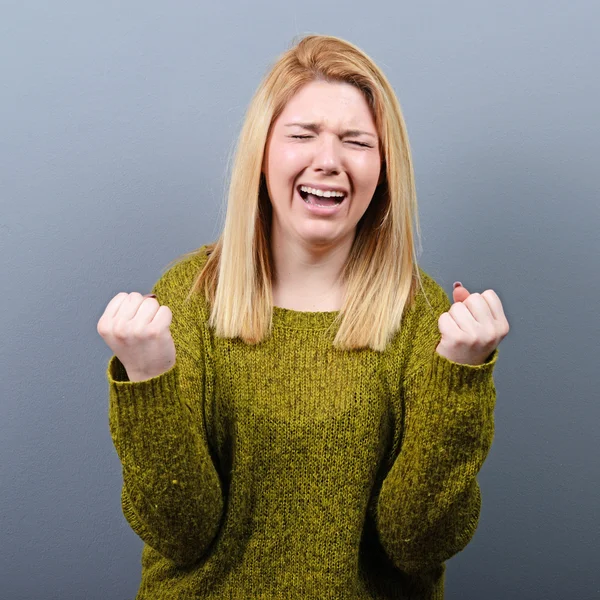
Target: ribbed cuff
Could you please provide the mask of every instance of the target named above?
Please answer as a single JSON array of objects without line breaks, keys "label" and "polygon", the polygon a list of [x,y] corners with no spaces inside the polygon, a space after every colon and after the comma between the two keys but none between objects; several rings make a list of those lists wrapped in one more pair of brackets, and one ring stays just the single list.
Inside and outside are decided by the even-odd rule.
[{"label": "ribbed cuff", "polygon": [[472,365],[456,363],[439,354],[434,352],[431,368],[432,385],[433,389],[444,390],[451,390],[458,392],[463,388],[476,386],[481,383],[485,383],[493,372],[498,358],[498,348],[496,348],[485,363],[478,365]]},{"label": "ribbed cuff", "polygon": [[[113,356],[110,360],[107,371],[110,391],[109,398],[109,415],[113,439],[126,454],[127,458],[136,462],[146,460],[150,455],[158,459],[162,455],[166,458],[170,456],[178,442],[170,432],[179,431],[179,435],[185,437],[183,431],[188,414],[183,412],[178,393],[178,363],[165,373],[147,380],[132,382],[127,379],[126,371],[117,357]],[[159,438],[163,443],[158,443]]]},{"label": "ribbed cuff", "polygon": [[161,397],[174,393],[176,389],[177,362],[166,372],[158,376],[146,380],[134,382],[130,381],[125,368],[119,359],[113,355],[108,363],[107,376],[109,383],[118,392],[119,396],[133,400]]}]

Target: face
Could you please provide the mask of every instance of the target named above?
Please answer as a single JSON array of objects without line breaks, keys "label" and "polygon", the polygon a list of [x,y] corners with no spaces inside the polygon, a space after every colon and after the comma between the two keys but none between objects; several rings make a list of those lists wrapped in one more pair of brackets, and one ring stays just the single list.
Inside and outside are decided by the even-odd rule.
[{"label": "face", "polygon": [[[272,128],[266,147],[263,169],[273,210],[273,236],[277,239],[293,239],[306,246],[330,246],[354,236],[356,226],[368,207],[380,179],[381,161],[377,132],[371,112],[364,96],[357,88],[349,84],[314,81],[304,86],[287,104]],[[315,196],[309,192],[317,190],[329,197]],[[341,202],[337,194],[331,195],[332,191],[342,192]]]}]

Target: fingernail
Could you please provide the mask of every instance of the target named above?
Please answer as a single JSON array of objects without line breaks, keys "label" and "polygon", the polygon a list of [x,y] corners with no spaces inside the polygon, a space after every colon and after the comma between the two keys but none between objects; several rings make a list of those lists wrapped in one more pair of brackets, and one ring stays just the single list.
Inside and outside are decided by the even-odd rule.
[{"label": "fingernail", "polygon": [[146,294],[142,297],[147,297],[156,298],[156,295],[154,294]]},{"label": "fingernail", "polygon": [[454,289],[455,289],[460,286],[462,286],[462,283],[459,281],[455,282],[454,281],[453,288]]}]

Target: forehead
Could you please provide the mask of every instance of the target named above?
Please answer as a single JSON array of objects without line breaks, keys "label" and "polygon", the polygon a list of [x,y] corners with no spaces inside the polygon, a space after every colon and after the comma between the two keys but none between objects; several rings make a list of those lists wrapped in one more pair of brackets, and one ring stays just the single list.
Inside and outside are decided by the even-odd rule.
[{"label": "forehead", "polygon": [[344,82],[313,81],[302,87],[287,103],[278,119],[279,123],[292,121],[309,122],[314,122],[335,127],[337,125],[371,127],[374,132],[375,127],[371,111],[363,94],[359,89],[352,85]]}]

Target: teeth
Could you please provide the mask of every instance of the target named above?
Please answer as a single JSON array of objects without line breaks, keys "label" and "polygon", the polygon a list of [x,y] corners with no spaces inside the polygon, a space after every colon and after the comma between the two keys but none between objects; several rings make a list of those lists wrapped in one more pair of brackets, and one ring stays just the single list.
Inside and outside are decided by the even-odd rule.
[{"label": "teeth", "polygon": [[330,198],[328,197],[338,197],[342,198],[345,197],[345,193],[336,191],[327,191],[319,190],[305,186],[301,186],[300,189],[303,192],[312,194],[318,196]]}]

